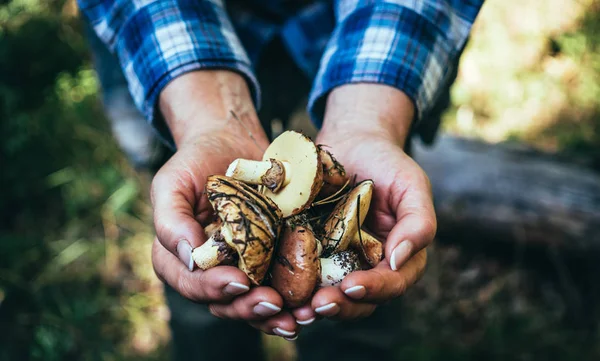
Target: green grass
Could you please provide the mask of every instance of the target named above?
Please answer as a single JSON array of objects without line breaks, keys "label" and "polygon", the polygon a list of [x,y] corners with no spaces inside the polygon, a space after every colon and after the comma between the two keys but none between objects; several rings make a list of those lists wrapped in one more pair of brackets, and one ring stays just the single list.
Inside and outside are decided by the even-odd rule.
[{"label": "green grass", "polygon": [[[147,196],[150,177],[134,172],[116,145],[99,103],[98,86],[72,1],[11,0],[0,2],[0,127],[3,137],[0,148],[2,166],[0,204],[2,219],[0,230],[0,360],[163,360],[169,352],[168,311],[164,304],[161,286],[153,273],[149,258],[152,238],[151,209]],[[490,1],[485,5],[462,62],[461,73],[453,89],[454,107],[447,112],[445,130],[495,141],[522,140],[544,148],[596,154],[600,145],[600,8],[597,1]],[[406,323],[401,326],[404,343],[397,348],[403,359],[426,360],[591,360],[600,357],[597,328],[599,318],[594,283],[584,284],[579,277],[539,271],[522,263],[500,264],[493,257],[440,245],[432,254],[426,278],[405,296]],[[267,337],[271,360],[293,360],[292,345],[277,338]],[[565,276],[576,284],[574,290],[565,286]]]}]

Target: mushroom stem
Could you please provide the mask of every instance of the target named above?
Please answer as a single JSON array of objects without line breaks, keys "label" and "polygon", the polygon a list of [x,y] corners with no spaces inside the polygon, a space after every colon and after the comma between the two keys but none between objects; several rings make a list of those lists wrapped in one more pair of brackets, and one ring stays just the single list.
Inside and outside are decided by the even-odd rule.
[{"label": "mushroom stem", "polygon": [[345,276],[352,272],[360,269],[360,261],[358,255],[352,251],[344,251],[334,254],[328,258],[320,258],[321,266],[321,278],[320,287],[333,286],[341,283]]},{"label": "mushroom stem", "polygon": [[220,230],[214,232],[206,242],[192,251],[192,257],[199,268],[205,270],[215,267],[222,264],[232,264],[235,260],[235,250],[226,243],[220,231]]},{"label": "mushroom stem", "polygon": [[231,177],[235,179],[249,184],[258,185],[262,185],[266,187],[271,191],[276,192],[287,185],[291,179],[291,168],[288,162],[272,159],[259,161],[243,159],[235,159],[229,166],[226,172],[226,176]]}]

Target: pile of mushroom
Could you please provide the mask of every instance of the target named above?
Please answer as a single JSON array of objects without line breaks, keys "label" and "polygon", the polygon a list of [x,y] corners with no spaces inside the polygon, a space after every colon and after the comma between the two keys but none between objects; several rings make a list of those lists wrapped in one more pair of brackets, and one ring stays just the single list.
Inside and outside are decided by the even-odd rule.
[{"label": "pile of mushroom", "polygon": [[204,228],[209,240],[193,251],[192,256],[197,266],[204,270],[223,264],[234,265],[246,273],[254,285],[268,284],[282,295],[286,307],[298,307],[306,303],[319,287],[338,285],[350,272],[375,266],[382,259],[382,243],[362,227],[370,206],[374,183],[369,179],[353,185],[341,164],[326,150],[301,133],[287,130],[276,138],[264,152],[262,160],[237,159],[230,164],[225,175],[213,175],[208,178],[205,191],[217,217],[216,221]]}]

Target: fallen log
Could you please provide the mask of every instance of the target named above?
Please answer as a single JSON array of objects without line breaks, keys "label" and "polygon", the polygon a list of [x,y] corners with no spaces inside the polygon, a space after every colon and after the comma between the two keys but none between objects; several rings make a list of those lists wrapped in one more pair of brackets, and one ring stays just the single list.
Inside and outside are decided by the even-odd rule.
[{"label": "fallen log", "polygon": [[558,156],[510,145],[492,144],[444,135],[440,137],[431,148],[416,143],[413,150],[413,157],[424,169],[431,180],[438,219],[439,239],[481,241],[503,241],[522,242],[528,245],[551,246],[576,251],[600,251],[600,173]]}]

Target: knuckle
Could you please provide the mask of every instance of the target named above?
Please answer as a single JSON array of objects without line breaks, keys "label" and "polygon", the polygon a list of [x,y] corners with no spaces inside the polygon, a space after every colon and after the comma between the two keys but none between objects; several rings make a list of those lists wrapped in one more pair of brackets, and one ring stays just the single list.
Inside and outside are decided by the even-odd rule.
[{"label": "knuckle", "polygon": [[381,294],[384,291],[385,287],[385,277],[379,270],[375,269],[373,269],[374,273],[374,275],[372,278],[373,285],[372,286],[373,293],[377,294]]},{"label": "knuckle", "polygon": [[252,309],[252,305],[242,299],[239,299],[234,302],[233,301],[233,305],[237,318],[247,320],[256,319],[256,316],[253,314]]},{"label": "knuckle", "polygon": [[425,243],[423,246],[430,244],[433,240],[437,232],[437,223],[435,217],[418,216],[420,217],[415,217],[414,229],[417,234],[419,234]]},{"label": "knuckle", "polygon": [[417,267],[415,279],[415,282],[419,281],[423,276],[427,267],[428,252],[427,248],[425,248],[416,255],[415,256],[417,259]]},{"label": "knuckle", "polygon": [[213,304],[209,304],[208,307],[209,312],[215,317],[216,317],[223,320],[224,316],[220,311],[217,305]]},{"label": "knuckle", "polygon": [[196,290],[191,281],[188,277],[179,277],[175,289],[179,292],[181,296],[190,300],[197,301],[205,301],[199,297]]},{"label": "knuckle", "polygon": [[395,287],[396,285],[394,292],[394,296],[397,297],[405,293],[407,289],[407,283],[405,279],[404,278],[400,278],[396,284]]},{"label": "knuckle", "polygon": [[221,302],[225,301],[225,298],[222,289],[216,281],[209,275],[212,273],[205,271],[199,271],[195,274],[198,275],[197,282],[197,288],[201,288],[203,294],[205,299],[210,300],[214,302]]},{"label": "knuckle", "polygon": [[368,304],[363,306],[360,316],[362,318],[368,317],[373,314],[377,307],[376,305],[375,305]]}]

